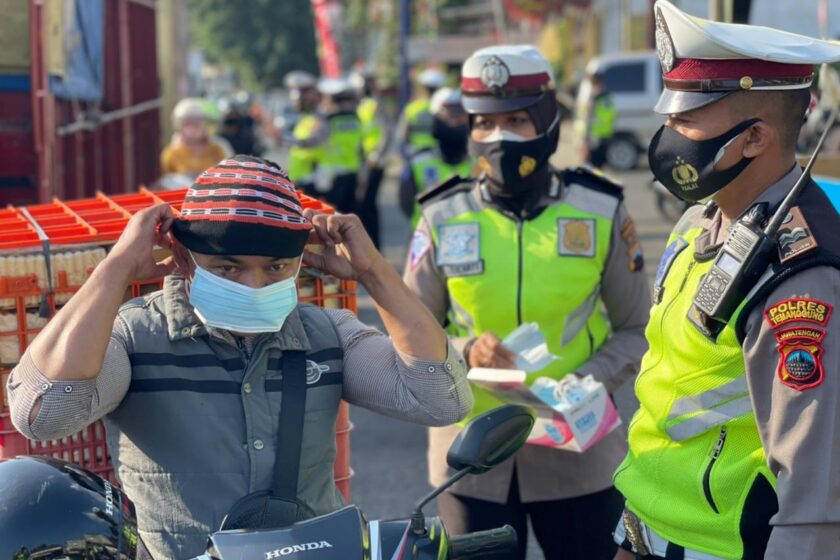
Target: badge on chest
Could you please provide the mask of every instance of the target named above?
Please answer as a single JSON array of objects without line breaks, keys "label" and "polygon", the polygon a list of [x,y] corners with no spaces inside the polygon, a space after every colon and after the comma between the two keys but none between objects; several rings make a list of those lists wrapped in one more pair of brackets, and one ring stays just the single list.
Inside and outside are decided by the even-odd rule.
[{"label": "badge on chest", "polygon": [[557,224],[558,234],[558,255],[565,256],[595,257],[596,244],[595,219],[559,219]]},{"label": "badge on chest", "polygon": [[480,235],[480,225],[477,223],[446,224],[439,227],[439,246],[437,252],[437,263],[448,276],[460,276],[480,274],[484,272],[484,264],[481,258]]}]

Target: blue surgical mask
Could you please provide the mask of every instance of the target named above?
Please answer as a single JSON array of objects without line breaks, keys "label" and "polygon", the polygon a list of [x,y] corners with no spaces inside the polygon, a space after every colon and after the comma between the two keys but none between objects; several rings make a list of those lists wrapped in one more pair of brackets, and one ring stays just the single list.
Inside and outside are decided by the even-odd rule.
[{"label": "blue surgical mask", "polygon": [[254,288],[218,276],[196,265],[196,269],[189,290],[189,301],[194,308],[196,314],[205,325],[238,333],[253,333],[276,332],[280,330],[289,314],[294,310],[298,302],[296,283],[297,275],[261,288]]}]

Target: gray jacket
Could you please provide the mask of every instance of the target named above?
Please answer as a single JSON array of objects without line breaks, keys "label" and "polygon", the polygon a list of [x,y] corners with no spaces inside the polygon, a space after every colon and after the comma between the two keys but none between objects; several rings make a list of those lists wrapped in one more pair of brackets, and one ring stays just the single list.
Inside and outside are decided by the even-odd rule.
[{"label": "gray jacket", "polygon": [[[9,393],[15,427],[32,439],[51,439],[72,433],[103,416],[109,448],[121,484],[137,507],[140,535],[155,559],[189,558],[203,553],[208,533],[216,530],[232,503],[246,494],[271,487],[278,435],[282,351],[305,350],[309,368],[298,498],[320,515],[335,510],[343,504],[333,481],[336,415],[341,398],[387,414],[431,425],[443,425],[460,420],[472,405],[462,358],[451,348],[446,363],[431,363],[399,355],[387,337],[359,323],[350,313],[300,305],[289,317],[280,332],[262,335],[246,347],[229,333],[204,327],[191,310],[180,279],[168,279],[163,291],[129,302],[120,309],[102,372],[95,381],[49,382],[37,369],[27,354],[9,379]],[[43,401],[38,417],[30,424],[29,416],[36,400]]]}]

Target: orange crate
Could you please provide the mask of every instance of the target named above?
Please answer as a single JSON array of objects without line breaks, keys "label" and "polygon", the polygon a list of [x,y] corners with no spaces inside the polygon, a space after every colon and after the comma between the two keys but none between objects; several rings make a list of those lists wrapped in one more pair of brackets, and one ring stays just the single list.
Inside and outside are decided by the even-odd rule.
[{"label": "orange crate", "polygon": [[[6,380],[13,366],[43,326],[38,314],[38,307],[45,291],[45,279],[33,273],[22,276],[4,276],[0,273],[0,318],[11,319],[12,324],[0,322],[0,445],[0,459],[21,455],[44,455],[75,462],[117,483],[106,446],[104,426],[100,420],[68,438],[48,442],[29,441],[16,431],[11,423],[7,403]],[[73,284],[68,270],[61,270],[56,260],[57,255],[79,249],[110,244],[118,238],[131,216],[138,211],[153,205],[165,202],[179,210],[186,190],[153,192],[143,188],[137,193],[110,196],[99,193],[95,198],[33,206],[26,208],[53,245],[63,246],[53,252],[54,293],[45,299],[52,313],[80,288],[81,282],[88,278],[93,268],[86,269],[83,279]],[[300,301],[328,308],[342,308],[357,312],[356,283],[319,275],[309,275],[304,270],[298,284]],[[22,250],[37,256],[42,244],[36,229],[18,208],[0,209],[0,250]],[[334,472],[337,486],[348,501],[353,472],[349,464],[349,434],[352,429],[348,404],[342,403],[336,427],[337,455]],[[162,278],[132,283],[126,299],[144,295],[162,288]],[[303,206],[331,214],[333,209],[320,201],[301,195]]]}]

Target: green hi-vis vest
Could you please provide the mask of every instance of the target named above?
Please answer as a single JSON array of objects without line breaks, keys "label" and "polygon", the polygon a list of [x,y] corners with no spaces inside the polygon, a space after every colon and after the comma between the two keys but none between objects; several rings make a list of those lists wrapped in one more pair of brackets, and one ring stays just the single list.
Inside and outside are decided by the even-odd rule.
[{"label": "green hi-vis vest", "polygon": [[[460,163],[452,165],[444,161],[437,150],[425,150],[411,158],[411,167],[415,184],[420,194],[438,185],[454,175],[466,178],[471,175],[473,160],[469,157]],[[421,208],[420,204],[415,202],[411,228],[415,229],[420,218]]]},{"label": "green hi-vis vest", "polygon": [[375,98],[367,97],[361,101],[357,109],[357,114],[361,124],[362,130],[362,146],[364,155],[368,156],[380,145],[383,130],[377,119],[378,102]]},{"label": "green hi-vis vest", "polygon": [[359,172],[362,160],[362,128],[358,116],[354,113],[340,113],[326,117],[329,128],[329,134],[325,142],[310,144],[323,117],[308,115],[302,119],[294,129],[293,134],[296,144],[290,149],[289,162],[289,178],[296,182],[305,181],[315,183],[320,186],[322,192],[330,191],[335,176]]},{"label": "green hi-vis vest", "polygon": [[407,104],[404,110],[406,119],[408,126],[408,142],[412,151],[417,151],[422,149],[433,148],[437,147],[437,142],[431,133],[432,131],[433,117],[430,111],[430,99],[422,98],[413,101]]},{"label": "green hi-vis vest", "polygon": [[293,129],[293,137],[294,143],[289,150],[288,170],[289,178],[294,182],[312,182],[316,163],[323,157],[323,146],[306,144],[312,139],[319,124],[319,117],[310,114],[302,117]]},{"label": "green hi-vis vest", "polygon": [[[613,219],[621,198],[620,189],[612,187],[602,189],[577,183],[555,184],[551,187],[556,200],[533,219],[522,221],[483,204],[481,187],[456,191],[445,198],[425,203],[422,214],[430,228],[436,254],[436,262],[446,279],[450,302],[448,333],[456,337],[476,337],[490,330],[502,339],[524,322],[537,322],[546,338],[549,350],[561,358],[542,370],[528,374],[528,384],[540,376],[560,379],[586,362],[605,343],[610,331],[600,295],[601,278],[610,247]],[[474,386],[475,405],[470,417],[502,404],[489,393]]]},{"label": "green hi-vis vest", "polygon": [[692,316],[693,298],[702,277],[712,266],[713,258],[695,258],[694,241],[704,231],[697,226],[679,234],[679,226],[664,252],[657,275],[654,303],[646,333],[650,348],[643,358],[635,389],[641,404],[629,427],[629,454],[615,474],[615,485],[627,499],[627,507],[662,537],[681,546],[731,560],[744,557],[745,545],[769,537],[767,500],[757,500],[774,494],[775,478],[769,470],[748,394],[743,353],[735,328],[743,303],[714,342],[701,333]]},{"label": "green hi-vis vest", "polygon": [[599,95],[593,100],[592,119],[589,132],[591,138],[597,140],[603,140],[611,138],[614,133],[614,127],[617,114],[617,110],[608,95]]}]

